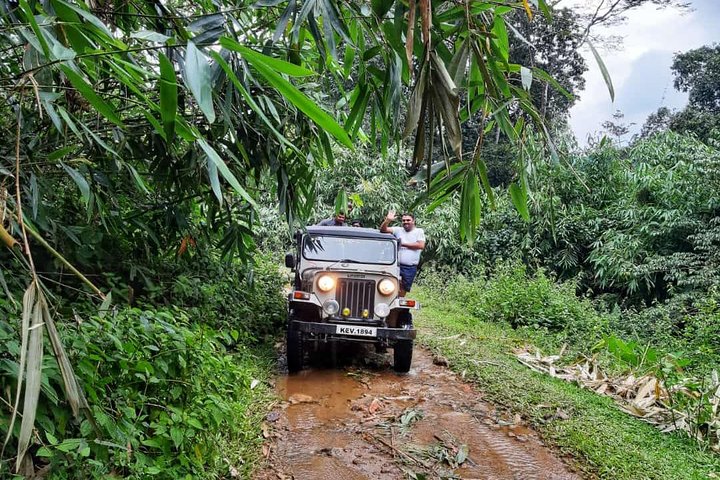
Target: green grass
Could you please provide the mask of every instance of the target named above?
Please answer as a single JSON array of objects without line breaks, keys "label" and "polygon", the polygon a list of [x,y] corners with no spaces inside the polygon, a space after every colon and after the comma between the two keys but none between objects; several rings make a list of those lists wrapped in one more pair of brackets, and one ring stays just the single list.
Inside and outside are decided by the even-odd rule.
[{"label": "green grass", "polygon": [[[601,396],[572,384],[535,372],[521,365],[512,354],[513,348],[528,343],[529,339],[507,325],[482,321],[470,315],[462,306],[434,296],[427,288],[419,287],[413,295],[421,301],[423,308],[416,316],[416,326],[420,329],[419,342],[439,352],[449,360],[452,369],[459,372],[465,371],[465,377],[477,385],[485,399],[503,409],[519,414],[540,434],[576,467],[584,473],[606,479],[691,479],[720,478],[720,456],[704,451],[682,434],[664,434],[652,426],[621,412],[610,398]],[[558,409],[566,415],[557,416]]]},{"label": "green grass", "polygon": [[[241,350],[233,356],[236,364],[250,377],[259,381],[258,385],[253,389],[244,390],[241,398],[236,398],[238,408],[232,421],[235,426],[234,432],[222,432],[221,449],[231,465],[236,468],[241,478],[252,478],[252,473],[260,467],[263,460],[262,453],[262,445],[265,441],[262,432],[261,426],[268,412],[269,407],[276,399],[276,395],[271,385],[275,371],[277,359],[277,353],[269,343]],[[226,478],[226,466],[222,467],[220,478]]]}]

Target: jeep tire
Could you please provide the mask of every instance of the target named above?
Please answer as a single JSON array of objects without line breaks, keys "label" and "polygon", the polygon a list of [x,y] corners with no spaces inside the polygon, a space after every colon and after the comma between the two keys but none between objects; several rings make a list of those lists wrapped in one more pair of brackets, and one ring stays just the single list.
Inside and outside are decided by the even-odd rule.
[{"label": "jeep tire", "polygon": [[289,373],[296,373],[302,369],[304,352],[303,345],[303,341],[301,333],[296,327],[292,317],[289,317],[288,322],[286,340],[286,347],[287,367]]},{"label": "jeep tire", "polygon": [[410,369],[412,361],[413,347],[413,340],[398,340],[393,347],[394,357],[394,370],[398,373],[407,373]]}]

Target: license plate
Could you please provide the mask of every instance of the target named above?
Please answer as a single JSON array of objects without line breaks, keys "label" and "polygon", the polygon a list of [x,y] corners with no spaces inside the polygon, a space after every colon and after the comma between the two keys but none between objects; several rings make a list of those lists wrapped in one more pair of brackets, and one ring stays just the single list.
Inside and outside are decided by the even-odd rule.
[{"label": "license plate", "polygon": [[375,327],[354,326],[338,325],[336,327],[336,334],[343,335],[373,337],[377,337],[377,328]]}]

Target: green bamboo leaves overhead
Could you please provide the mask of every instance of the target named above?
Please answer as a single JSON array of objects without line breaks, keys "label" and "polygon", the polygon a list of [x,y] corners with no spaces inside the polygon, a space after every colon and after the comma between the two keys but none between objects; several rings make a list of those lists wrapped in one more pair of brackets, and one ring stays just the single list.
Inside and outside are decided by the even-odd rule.
[{"label": "green bamboo leaves overhead", "polygon": [[[544,0],[532,2],[468,0],[460,4],[450,1],[396,1],[278,0],[257,2],[252,8],[240,9],[227,0],[208,5],[159,6],[143,0],[115,12],[96,11],[77,1],[51,0],[43,4],[22,1],[12,16],[3,17],[0,35],[13,48],[0,65],[0,81],[22,95],[25,116],[46,127],[38,155],[43,159],[64,148],[90,161],[80,169],[49,162],[47,169],[61,168],[74,180],[92,177],[94,169],[106,170],[105,161],[120,162],[112,170],[124,173],[145,199],[135,204],[139,210],[152,208],[149,192],[165,191],[180,199],[195,191],[199,200],[222,203],[226,193],[235,192],[237,202],[251,206],[260,172],[268,169],[279,175],[278,201],[289,218],[302,218],[311,210],[313,189],[285,188],[303,182],[333,162],[331,141],[353,149],[357,141],[376,146],[386,156],[402,140],[413,146],[411,173],[424,168],[430,204],[460,189],[469,222],[468,238],[473,236],[477,204],[492,204],[482,149],[489,131],[522,144],[528,128],[545,135],[548,130],[528,95],[540,81],[566,93],[549,75],[534,66],[510,64],[510,43],[517,40],[509,16],[547,17],[551,14]],[[82,191],[89,217],[97,213],[105,224],[115,221],[106,216],[108,185],[90,181]],[[212,224],[237,221],[230,210],[213,211]],[[472,133],[478,143],[464,146],[468,119],[475,119]],[[178,235],[184,221],[162,226],[167,234]],[[446,164],[442,170],[429,167],[440,160]],[[517,184],[528,197],[527,182]],[[522,159],[512,162],[522,169]],[[53,161],[67,161],[63,154]]]}]

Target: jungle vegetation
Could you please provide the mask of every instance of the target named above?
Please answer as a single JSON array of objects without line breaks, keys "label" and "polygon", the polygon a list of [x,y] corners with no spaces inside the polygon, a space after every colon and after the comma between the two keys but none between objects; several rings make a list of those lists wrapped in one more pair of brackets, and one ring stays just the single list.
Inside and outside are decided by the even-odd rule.
[{"label": "jungle vegetation", "polygon": [[[567,111],[582,92],[585,63],[577,49],[592,48],[613,96],[612,81],[595,49],[595,26],[616,20],[645,1],[616,1],[585,15],[541,0],[401,1],[268,0],[207,2],[15,0],[0,3],[0,131],[0,410],[0,434],[4,442],[0,474],[43,472],[54,478],[169,478],[222,477],[231,467],[249,474],[258,455],[259,425],[274,361],[269,345],[284,323],[283,274],[277,264],[293,230],[332,212],[338,192],[344,192],[367,227],[379,223],[387,207],[414,208],[431,239],[423,267],[471,279],[489,279],[509,263],[567,285],[562,302],[585,296],[601,311],[620,309],[631,320],[602,331],[682,353],[701,376],[717,364],[717,297],[720,231],[718,204],[720,137],[711,129],[717,112],[717,46],[678,55],[674,67],[677,87],[691,92],[685,112],[659,113],[635,144],[623,148],[604,137],[586,151],[576,147],[567,128]],[[532,324],[574,341],[558,318],[535,310]],[[664,6],[680,3],[673,0],[646,0]]]}]

